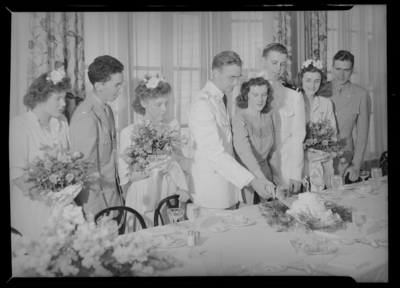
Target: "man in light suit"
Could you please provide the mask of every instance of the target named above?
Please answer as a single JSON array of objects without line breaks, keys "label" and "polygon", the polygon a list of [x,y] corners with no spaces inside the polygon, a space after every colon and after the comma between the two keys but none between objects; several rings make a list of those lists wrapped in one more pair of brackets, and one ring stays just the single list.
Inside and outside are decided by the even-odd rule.
[{"label": "man in light suit", "polygon": [[[367,143],[370,119],[371,107],[371,99],[368,91],[354,83],[350,82],[350,78],[354,67],[354,56],[348,51],[342,50],[337,52],[333,59],[333,80],[325,85],[319,95],[326,97],[333,101],[338,130],[341,139],[340,143],[348,152],[343,155],[345,161],[335,158],[333,166],[335,174],[340,175],[348,176],[351,181],[356,181],[359,177],[359,173]],[[353,140],[353,130],[356,126],[356,138]]]},{"label": "man in light suit", "polygon": [[124,67],[122,63],[113,57],[106,55],[97,57],[89,67],[88,75],[89,79],[93,86],[93,90],[74,112],[70,125],[70,134],[71,146],[73,151],[77,150],[82,152],[85,158],[91,158],[93,161],[93,171],[98,173],[100,178],[94,181],[86,183],[83,189],[75,200],[78,205],[82,205],[85,214],[91,213],[94,215],[107,207],[123,205],[120,197],[118,184],[116,182],[116,164],[117,158],[116,151],[116,133],[113,113],[111,108],[106,102],[112,102],[123,92],[123,87],[124,77],[122,73]]},{"label": "man in light suit", "polygon": [[241,196],[240,189],[250,184],[263,198],[269,198],[274,195],[274,184],[266,179],[258,179],[235,160],[233,153],[232,136],[231,127],[226,105],[227,101],[224,93],[231,92],[238,83],[242,72],[242,61],[237,53],[230,51],[220,53],[214,57],[212,65],[212,80],[207,82],[205,86],[190,105],[188,112],[188,119],[189,129],[194,141],[194,161],[191,169],[194,185],[195,202],[201,205],[202,211],[210,214],[217,211],[227,209],[233,209],[239,201],[243,201]]}]

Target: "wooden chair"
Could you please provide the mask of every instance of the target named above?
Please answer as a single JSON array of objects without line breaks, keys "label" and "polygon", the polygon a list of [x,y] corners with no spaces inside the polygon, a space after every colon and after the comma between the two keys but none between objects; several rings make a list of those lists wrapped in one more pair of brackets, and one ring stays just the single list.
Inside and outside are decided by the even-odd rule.
[{"label": "wooden chair", "polygon": [[11,233],[12,233],[22,236],[22,235],[19,231],[12,227],[11,228]]},{"label": "wooden chair", "polygon": [[127,216],[130,214],[136,217],[140,224],[142,228],[142,229],[146,229],[147,227],[143,218],[141,214],[135,210],[129,207],[123,206],[117,206],[113,207],[109,207],[99,212],[95,215],[94,220],[96,224],[100,217],[104,215],[108,215],[112,211],[117,211],[118,215],[111,219],[116,220],[119,226],[120,226],[118,230],[118,234],[121,235],[125,233],[125,230],[127,222]]},{"label": "wooden chair", "polygon": [[388,175],[388,151],[384,151],[381,156],[380,159],[380,167],[382,170],[382,176],[384,176]]},{"label": "wooden chair", "polygon": [[[172,195],[170,196],[169,196],[160,201],[154,213],[154,227],[158,226],[159,224],[159,218],[161,221],[161,225],[165,225],[164,224],[165,221],[163,220],[161,211],[165,204],[167,207],[167,209],[172,208],[178,208],[179,206],[179,199],[178,201],[179,195]],[[190,199],[185,203],[193,203]],[[186,216],[185,219],[186,220],[187,220]]]}]

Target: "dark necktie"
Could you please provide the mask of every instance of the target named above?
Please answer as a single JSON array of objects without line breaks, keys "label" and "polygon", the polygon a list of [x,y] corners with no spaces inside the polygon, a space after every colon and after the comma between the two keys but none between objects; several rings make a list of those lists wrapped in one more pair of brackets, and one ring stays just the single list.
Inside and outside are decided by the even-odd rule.
[{"label": "dark necktie", "polygon": [[226,109],[227,107],[227,98],[225,94],[224,93],[223,100],[224,103]]}]

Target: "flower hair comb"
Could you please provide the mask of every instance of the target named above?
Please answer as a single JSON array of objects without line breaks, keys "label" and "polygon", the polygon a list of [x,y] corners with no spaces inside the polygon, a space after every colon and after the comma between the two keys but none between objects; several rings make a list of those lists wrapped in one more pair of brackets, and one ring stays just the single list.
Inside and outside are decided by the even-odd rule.
[{"label": "flower hair comb", "polygon": [[312,65],[318,69],[321,70],[323,69],[323,65],[321,61],[319,60],[315,61],[311,59],[309,59],[304,62],[303,63],[301,67],[303,69],[307,68],[308,67],[310,66],[308,65]]},{"label": "flower hair comb", "polygon": [[57,69],[52,71],[46,79],[48,81],[53,81],[54,86],[55,85],[60,82],[62,81],[62,80],[66,75],[64,69],[61,67]]},{"label": "flower hair comb", "polygon": [[153,89],[157,87],[160,81],[165,82],[166,82],[163,76],[157,74],[156,76],[149,77],[151,76],[147,75],[143,78],[143,81],[148,89]]}]

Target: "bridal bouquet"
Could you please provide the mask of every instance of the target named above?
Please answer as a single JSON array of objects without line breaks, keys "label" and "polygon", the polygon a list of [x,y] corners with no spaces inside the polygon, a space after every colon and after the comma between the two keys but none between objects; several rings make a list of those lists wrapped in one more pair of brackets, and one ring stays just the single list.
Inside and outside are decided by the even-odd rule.
[{"label": "bridal bouquet", "polygon": [[132,144],[123,152],[122,157],[128,165],[130,172],[142,172],[150,166],[151,162],[157,162],[157,156],[160,155],[162,159],[171,154],[181,154],[181,143],[177,136],[178,132],[177,130],[170,130],[168,126],[166,125],[157,126],[150,123],[146,123],[144,121],[134,125],[134,127],[131,136]]},{"label": "bridal bouquet", "polygon": [[41,150],[45,152],[43,158],[35,157],[29,166],[28,176],[25,180],[28,182],[34,183],[35,187],[31,189],[29,197],[33,200],[37,200],[48,204],[53,210],[57,205],[60,208],[71,202],[81,190],[84,182],[89,181],[96,177],[90,171],[92,164],[90,159],[81,159],[82,153],[78,151],[74,152],[69,151],[64,153],[55,147],[52,147],[42,144]]},{"label": "bridal bouquet", "polygon": [[156,240],[147,232],[118,235],[118,224],[110,218],[113,216],[104,216],[95,224],[92,215],[87,215],[87,219],[83,216],[82,207],[69,205],[62,212],[51,217],[41,232],[39,240],[35,241],[23,236],[12,234],[12,266],[13,276],[20,277],[63,277],[74,276],[78,277],[107,276],[147,276],[154,275],[156,271],[182,266],[184,264],[165,252],[156,251]]},{"label": "bridal bouquet", "polygon": [[319,119],[318,122],[314,122],[310,121],[306,128],[306,136],[303,145],[303,150],[318,150],[323,152],[332,159],[338,157],[342,155],[344,151],[339,142],[340,139],[336,136],[336,131],[333,127],[328,119]]}]

